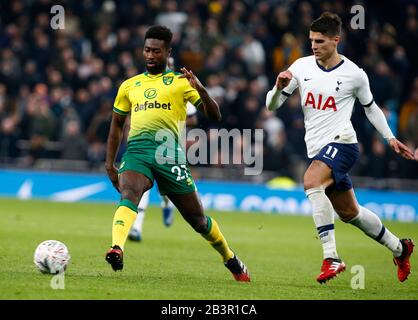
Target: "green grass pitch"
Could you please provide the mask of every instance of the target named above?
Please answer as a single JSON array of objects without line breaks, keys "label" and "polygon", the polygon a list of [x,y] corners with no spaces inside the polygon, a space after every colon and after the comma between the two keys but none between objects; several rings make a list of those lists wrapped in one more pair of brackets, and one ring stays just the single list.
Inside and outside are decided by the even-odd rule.
[{"label": "green grass pitch", "polygon": [[[104,256],[111,240],[111,223],[115,208],[115,204],[79,203],[55,203],[43,201],[22,201],[11,199],[0,199],[0,299],[150,299],[154,300],[199,299],[209,300],[230,299],[418,299],[418,263],[417,254],[412,255],[413,272],[405,283],[398,283],[390,252],[355,228],[340,221],[336,221],[336,234],[339,253],[348,266],[346,272],[324,285],[316,283],[315,278],[319,272],[322,258],[321,247],[311,217],[233,212],[208,212],[219,224],[231,247],[247,265],[252,277],[252,283],[237,283],[222,263],[219,254],[208,245],[206,241],[189,227],[177,211],[173,227],[167,228],[163,226],[160,208],[150,207],[146,215],[144,225],[143,243],[128,242],[125,248],[125,265],[123,271],[115,273],[105,261]],[[65,290],[53,290],[50,285],[52,275],[44,275],[37,271],[32,261],[34,250],[39,242],[49,239],[64,241],[73,257],[65,276]],[[385,222],[386,227],[401,237],[410,237],[418,241],[418,225],[392,222]],[[365,289],[351,289],[352,277],[357,275],[350,270],[355,265],[361,265],[365,271]]]}]

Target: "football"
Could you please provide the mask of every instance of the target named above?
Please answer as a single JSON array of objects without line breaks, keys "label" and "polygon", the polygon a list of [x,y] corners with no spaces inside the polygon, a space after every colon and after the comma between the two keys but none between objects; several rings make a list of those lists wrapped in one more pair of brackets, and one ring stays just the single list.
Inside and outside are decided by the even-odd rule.
[{"label": "football", "polygon": [[39,271],[43,273],[53,274],[57,274],[65,271],[69,262],[71,258],[69,251],[65,244],[59,241],[55,240],[46,240],[39,244],[36,249],[34,255],[34,262]]}]

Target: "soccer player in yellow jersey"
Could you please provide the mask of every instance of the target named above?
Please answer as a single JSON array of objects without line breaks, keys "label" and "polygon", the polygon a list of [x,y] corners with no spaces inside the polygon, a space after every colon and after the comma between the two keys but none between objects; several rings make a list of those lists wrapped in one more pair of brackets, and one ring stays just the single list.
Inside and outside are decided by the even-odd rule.
[{"label": "soccer player in yellow jersey", "polygon": [[[136,217],[138,204],[144,192],[150,189],[156,179],[161,195],[167,195],[193,229],[202,235],[222,257],[225,266],[230,270],[237,281],[251,281],[246,267],[229,247],[215,220],[205,215],[179,139],[183,124],[186,119],[186,105],[188,101],[194,105],[210,120],[220,121],[221,117],[218,105],[208,94],[205,88],[194,74],[183,67],[180,74],[166,69],[168,59],[171,53],[172,32],[164,26],[152,26],[146,31],[143,52],[147,72],[133,77],[123,82],[119,89],[115,100],[110,131],[107,144],[106,165],[107,173],[114,186],[121,194],[121,199],[114,216],[112,230],[112,245],[106,254],[106,259],[115,271],[123,269],[123,249],[130,229]],[[125,118],[130,113],[131,119],[127,150],[123,156],[119,169],[115,167],[115,158],[121,141]]]}]

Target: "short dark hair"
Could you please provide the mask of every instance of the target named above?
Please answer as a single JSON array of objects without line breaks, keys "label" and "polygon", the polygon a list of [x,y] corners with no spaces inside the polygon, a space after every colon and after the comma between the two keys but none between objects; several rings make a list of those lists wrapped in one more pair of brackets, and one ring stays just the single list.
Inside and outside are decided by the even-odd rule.
[{"label": "short dark hair", "polygon": [[314,32],[319,32],[327,36],[336,36],[341,34],[341,27],[342,23],[341,19],[337,14],[326,11],[322,13],[320,17],[313,21],[310,27],[310,30]]},{"label": "short dark hair", "polygon": [[158,25],[154,25],[149,28],[146,33],[144,41],[149,38],[152,39],[156,39],[164,41],[166,48],[170,48],[173,35],[170,29],[164,26]]}]

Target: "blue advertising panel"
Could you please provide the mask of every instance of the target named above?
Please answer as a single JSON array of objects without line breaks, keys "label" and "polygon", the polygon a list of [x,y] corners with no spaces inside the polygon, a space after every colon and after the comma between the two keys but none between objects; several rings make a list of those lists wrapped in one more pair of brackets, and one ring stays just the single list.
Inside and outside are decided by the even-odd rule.
[{"label": "blue advertising panel", "polygon": [[[47,199],[53,201],[72,202],[81,201],[118,202],[119,195],[105,175],[99,174],[59,173],[55,172],[51,173],[31,171],[7,170],[0,170],[0,197],[15,197],[21,199]],[[263,212],[277,214],[311,215],[311,207],[304,193],[301,188],[289,189],[274,189],[262,184],[236,183],[219,181],[215,182],[201,180],[196,183],[205,208],[223,211],[233,211],[238,210]],[[414,193],[357,189],[356,194],[357,199],[363,206],[367,207],[384,219],[408,222],[418,221],[418,193]],[[160,204],[160,199],[156,187],[154,186],[150,199],[151,204]]]}]

